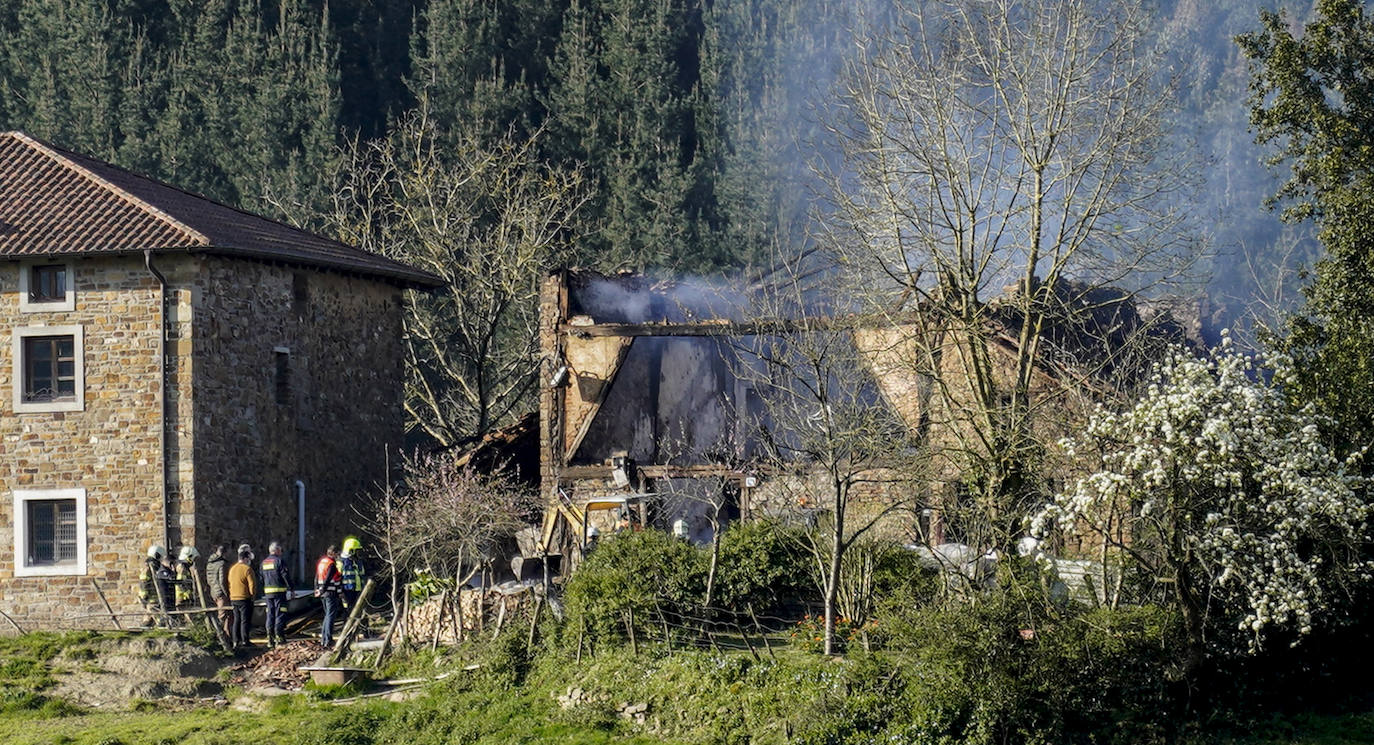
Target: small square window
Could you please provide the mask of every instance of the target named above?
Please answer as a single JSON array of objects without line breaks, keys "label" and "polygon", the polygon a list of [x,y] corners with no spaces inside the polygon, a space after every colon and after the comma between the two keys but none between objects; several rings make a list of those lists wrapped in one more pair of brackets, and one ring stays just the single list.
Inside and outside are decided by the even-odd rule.
[{"label": "small square window", "polygon": [[75,311],[75,279],[72,262],[58,262],[49,260],[41,263],[21,263],[19,273],[19,311],[29,313]]},{"label": "small square window", "polygon": [[83,575],[87,572],[86,538],[87,534],[85,488],[17,490],[12,492],[14,524],[14,576]]},{"label": "small square window", "polygon": [[66,301],[67,285],[67,268],[65,264],[46,264],[29,266],[30,276],[28,287],[30,303],[54,303]]},{"label": "small square window", "polygon": [[75,338],[71,335],[25,337],[23,341],[23,360],[24,378],[23,399],[24,403],[42,403],[74,401],[76,396]]},{"label": "small square window", "polygon": [[29,326],[14,329],[12,342],[13,410],[17,413],[58,412],[80,411],[84,410],[83,329],[81,325]]},{"label": "small square window", "polygon": [[26,502],[27,511],[28,551],[26,566],[33,567],[67,565],[74,565],[77,560],[77,537],[76,500],[72,499],[57,500],[35,500]]}]

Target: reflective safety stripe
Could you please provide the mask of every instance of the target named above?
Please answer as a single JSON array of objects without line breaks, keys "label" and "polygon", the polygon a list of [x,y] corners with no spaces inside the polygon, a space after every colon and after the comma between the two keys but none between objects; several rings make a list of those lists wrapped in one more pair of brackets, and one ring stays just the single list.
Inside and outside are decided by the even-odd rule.
[{"label": "reflective safety stripe", "polygon": [[178,604],[187,602],[191,599],[190,576],[189,566],[178,561],[176,575],[177,584],[175,590],[176,601]]},{"label": "reflective safety stripe", "polygon": [[278,565],[276,557],[270,555],[263,559],[260,565],[261,573],[264,580],[264,586],[263,590],[264,594],[283,593],[289,589],[285,586],[278,583],[281,575],[278,569]]}]

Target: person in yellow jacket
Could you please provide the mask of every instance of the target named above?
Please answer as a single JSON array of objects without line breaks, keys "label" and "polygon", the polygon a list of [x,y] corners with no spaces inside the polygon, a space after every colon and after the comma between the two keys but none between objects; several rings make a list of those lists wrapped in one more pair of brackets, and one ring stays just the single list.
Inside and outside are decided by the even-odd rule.
[{"label": "person in yellow jacket", "polygon": [[250,636],[253,600],[257,593],[257,584],[255,572],[252,565],[253,553],[249,544],[244,544],[239,547],[239,561],[230,568],[228,578],[230,600],[233,608],[233,628],[232,641],[236,649],[251,647]]},{"label": "person in yellow jacket", "polygon": [[177,610],[184,610],[195,606],[195,586],[194,563],[199,557],[198,551],[192,546],[183,546],[180,550],[175,569],[175,601]]}]

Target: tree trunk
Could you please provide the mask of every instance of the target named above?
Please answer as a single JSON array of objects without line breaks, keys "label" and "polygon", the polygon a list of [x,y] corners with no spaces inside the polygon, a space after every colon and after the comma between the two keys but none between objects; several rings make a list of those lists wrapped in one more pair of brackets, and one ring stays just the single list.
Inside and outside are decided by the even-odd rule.
[{"label": "tree trunk", "polygon": [[832,555],[827,577],[824,604],[824,655],[831,655],[836,652],[834,642],[836,601],[838,593],[843,547],[841,528],[842,524],[837,513],[837,523],[832,538]]},{"label": "tree trunk", "polygon": [[703,605],[704,608],[709,608],[712,604],[715,579],[718,565],[720,546],[720,531],[719,520],[712,523],[713,530],[711,554],[706,583],[705,599]]}]

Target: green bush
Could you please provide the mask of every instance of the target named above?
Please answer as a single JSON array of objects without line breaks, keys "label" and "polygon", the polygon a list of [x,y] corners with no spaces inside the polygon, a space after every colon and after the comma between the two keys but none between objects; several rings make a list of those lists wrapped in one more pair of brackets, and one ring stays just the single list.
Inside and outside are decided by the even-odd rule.
[{"label": "green bush", "polygon": [[704,551],[659,531],[644,531],[618,535],[604,540],[571,577],[565,589],[565,601],[570,623],[564,626],[573,634],[583,632],[593,644],[617,643],[626,637],[626,627],[632,616],[637,633],[656,628],[658,612],[685,616],[693,612],[704,597],[707,559]]},{"label": "green bush", "polygon": [[1178,619],[1168,612],[1153,608],[1049,611],[1037,598],[1024,598],[1006,590],[984,594],[971,603],[952,603],[891,614],[884,618],[889,649],[900,650],[904,672],[915,683],[905,690],[910,717],[898,735],[914,742],[1000,743],[1005,742],[1165,742],[1177,734],[1170,725],[1182,711],[1183,698],[1176,659],[1180,641]]},{"label": "green bush", "polygon": [[782,603],[799,599],[812,589],[807,581],[808,571],[799,536],[793,530],[769,520],[740,521],[729,526],[721,535],[713,603],[742,613],[751,607],[760,613],[774,609]]}]

